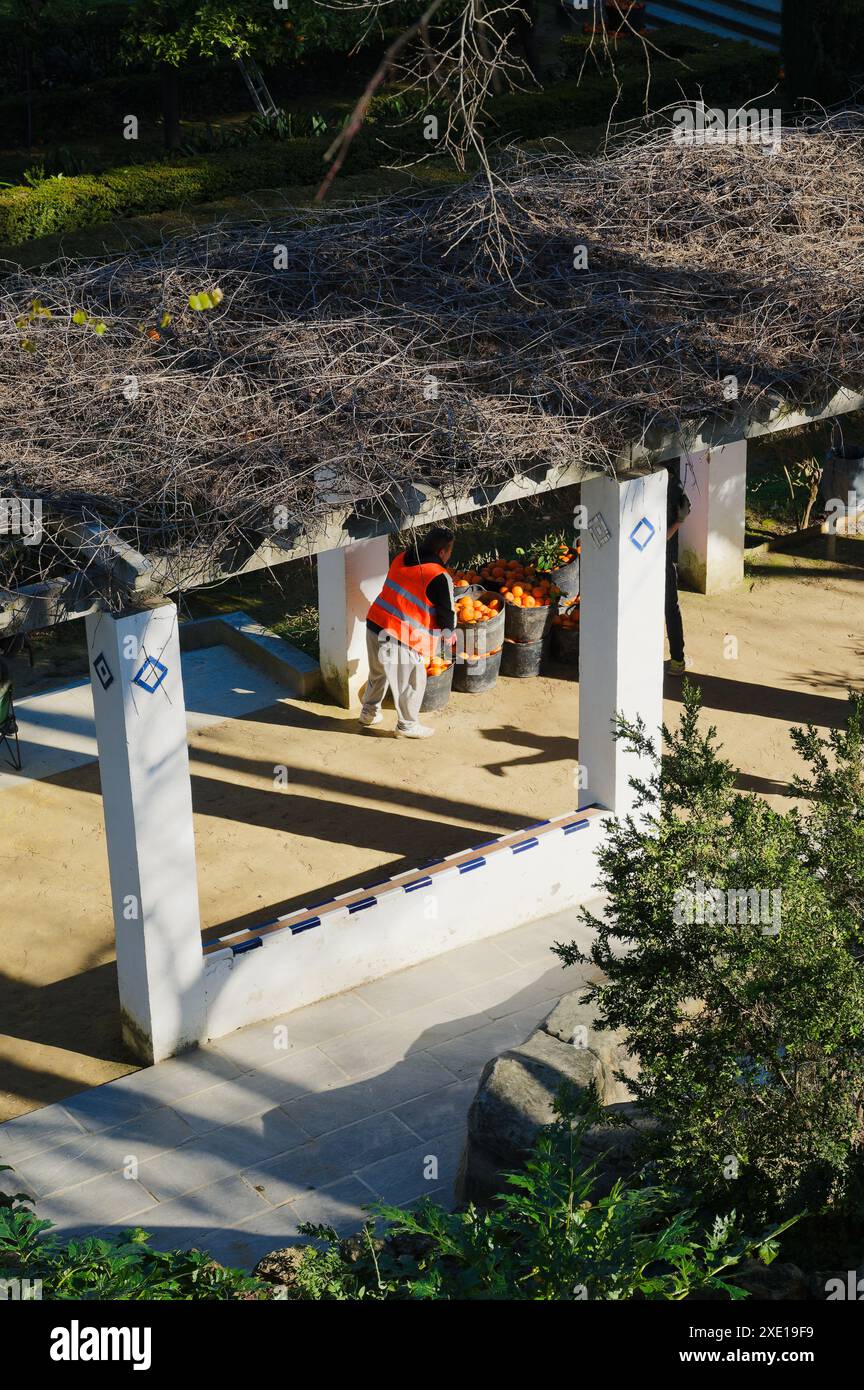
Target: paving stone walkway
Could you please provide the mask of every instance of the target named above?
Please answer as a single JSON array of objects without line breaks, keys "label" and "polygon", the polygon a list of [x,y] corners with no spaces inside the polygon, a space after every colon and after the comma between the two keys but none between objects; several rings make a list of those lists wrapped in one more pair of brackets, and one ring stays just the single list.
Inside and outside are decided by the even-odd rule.
[{"label": "paving stone walkway", "polygon": [[[15,701],[23,767],[19,773],[0,765],[0,791],[13,790],[30,780],[54,776],[98,759],[91,681],[87,679],[52,690],[23,697]],[[222,644],[182,653],[182,669],[188,728],[191,732],[268,707],[289,696],[284,686]]]},{"label": "paving stone walkway", "polygon": [[360,1227],[366,1205],[378,1199],[405,1206],[427,1194],[448,1205],[464,1141],[467,1112],[483,1067],[490,1058],[524,1040],[562,994],[582,982],[580,968],[563,969],[548,948],[555,941],[579,940],[585,947],[589,935],[573,911],[501,934],[303,1009],[236,1032],[212,1044],[0,1124],[0,1163],[12,1164],[15,1172],[0,1174],[0,1188],[31,1192],[39,1214],[52,1220],[62,1233],[116,1232],[130,1225],[144,1226],[161,1249],[199,1245],[223,1262],[250,1270],[263,1254],[295,1239],[300,1222],[327,1222],[345,1234]]}]

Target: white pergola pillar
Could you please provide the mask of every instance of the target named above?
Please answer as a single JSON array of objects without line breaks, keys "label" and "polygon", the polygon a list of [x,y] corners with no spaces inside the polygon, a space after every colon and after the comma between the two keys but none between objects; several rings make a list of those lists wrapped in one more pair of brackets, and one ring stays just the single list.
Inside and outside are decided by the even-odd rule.
[{"label": "white pergola pillar", "polygon": [[693,507],[679,530],[679,572],[687,585],[706,595],[732,588],[743,581],[744,561],[747,442],[745,440],[681,457],[681,480]]},{"label": "white pergola pillar", "polygon": [[580,805],[600,804],[622,817],[632,810],[635,797],[628,778],[646,775],[649,769],[641,758],[612,737],[615,716],[620,713],[632,722],[641,716],[649,735],[658,742],[662,716],[667,472],[661,469],[653,473],[591,478],[582,485],[581,501],[587,512],[587,528],[581,532],[579,706],[579,759],[586,784],[580,788]]},{"label": "white pergola pillar", "polygon": [[323,682],[336,701],[346,709],[360,704],[360,692],[368,677],[366,642],[366,619],[369,608],[380,592],[389,568],[388,538],[384,536],[319,553],[317,557],[319,622],[319,658]]},{"label": "white pergola pillar", "polygon": [[117,617],[107,613],[92,614],[86,622],[116,942],[117,967],[123,1036],[128,1046],[147,1063],[156,1062],[198,1042],[204,1031],[203,969],[185,711],[181,671],[177,609],[165,600],[140,611]]}]

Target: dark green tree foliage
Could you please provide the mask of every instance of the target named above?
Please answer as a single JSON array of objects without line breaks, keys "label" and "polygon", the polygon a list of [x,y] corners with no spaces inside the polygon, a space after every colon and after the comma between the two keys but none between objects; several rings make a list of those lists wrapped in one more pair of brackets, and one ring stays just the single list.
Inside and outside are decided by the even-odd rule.
[{"label": "dark green tree foliage", "polygon": [[794,98],[811,98],[827,106],[847,100],[864,81],[864,0],[784,0],[782,40],[787,89]]},{"label": "dark green tree foliage", "polygon": [[[850,696],[848,729],[825,740],[812,727],[794,734],[795,745],[811,765],[811,777],[797,784],[806,808],[778,814],[761,798],[735,792],[735,770],[718,754],[715,728],[701,729],[699,692],[685,682],[683,712],[677,729],[663,728],[663,765],[643,727],[620,722],[617,735],[645,754],[654,770],[639,789],[641,807],[657,796],[659,811],[613,824],[600,854],[601,883],[610,900],[604,921],[587,915],[598,933],[590,957],[605,972],[609,983],[588,989],[607,1026],[626,1028],[642,1069],[636,1096],[666,1126],[658,1151],[659,1172],[693,1182],[713,1202],[723,1201],[760,1218],[860,1201],[864,1080],[864,983],[861,958],[861,902],[864,889],[864,785],[862,781],[862,697]],[[571,945],[555,948],[565,963],[586,959]],[[741,891],[756,890],[743,913]]]}]

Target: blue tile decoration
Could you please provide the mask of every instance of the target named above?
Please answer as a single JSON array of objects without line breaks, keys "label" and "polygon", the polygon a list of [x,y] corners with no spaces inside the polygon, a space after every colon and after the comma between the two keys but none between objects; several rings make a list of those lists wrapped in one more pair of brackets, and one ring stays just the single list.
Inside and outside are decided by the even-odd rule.
[{"label": "blue tile decoration", "polygon": [[154,657],[147,657],[137,673],[133,678],[134,683],[138,685],[149,693],[154,693],[163,682],[168,673],[168,667]]},{"label": "blue tile decoration", "polygon": [[430,876],[426,876],[404,885],[403,888],[404,892],[409,893],[413,892],[420,888],[431,886],[432,880]]},{"label": "blue tile decoration", "polygon": [[460,875],[485,866],[487,860],[482,855],[458,866]]},{"label": "blue tile decoration", "polygon": [[235,945],[230,948],[235,956],[263,946],[263,941],[260,936],[251,940]]},{"label": "blue tile decoration", "polygon": [[[258,923],[249,930],[260,932],[277,927],[288,929],[293,936],[323,925],[323,918],[318,914],[321,909],[333,905],[351,915],[361,912],[378,905],[381,899],[368,890],[380,887],[385,893],[400,888],[406,894],[433,887],[433,877],[422,870],[442,864],[459,875],[472,872],[489,864],[488,856],[476,852],[491,846],[499,846],[515,855],[540,847],[539,836],[530,836],[508,845],[505,836],[496,836],[470,849],[473,857],[458,863],[459,853],[427,860],[418,866],[418,877],[401,882],[407,876],[404,872],[391,878],[365,885],[361,891],[369,895],[349,903],[350,893],[324,899],[277,918]],[[569,813],[578,818],[568,821],[561,817],[534,822],[523,827],[524,832],[548,827],[566,836],[589,826],[590,821],[586,813],[598,808],[592,806]],[[243,936],[243,931],[230,934],[205,947],[205,954],[212,953],[215,947],[229,949],[236,955],[265,944],[260,935],[234,945],[232,937]],[[313,914],[293,923],[289,919],[299,912]]]},{"label": "blue tile decoration", "polygon": [[320,918],[316,916],[304,920],[290,926],[292,934],[297,934],[316,927],[320,925]]},{"label": "blue tile decoration", "polygon": [[656,532],[654,527],[647,517],[643,516],[634,528],[630,535],[629,539],[636,549],[643,552],[654,536]]}]

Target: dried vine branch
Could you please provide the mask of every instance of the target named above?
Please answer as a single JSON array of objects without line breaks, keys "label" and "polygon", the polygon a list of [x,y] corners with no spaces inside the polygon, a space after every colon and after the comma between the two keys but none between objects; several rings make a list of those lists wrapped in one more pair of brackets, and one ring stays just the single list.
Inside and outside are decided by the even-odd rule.
[{"label": "dried vine branch", "polygon": [[[181,562],[191,550],[222,558],[247,537],[272,530],[275,512],[304,533],[337,502],[364,511],[393,507],[411,485],[432,484],[453,498],[480,484],[493,487],[534,465],[574,461],[612,470],[622,448],[656,426],[688,439],[706,414],[764,409],[777,395],[793,405],[822,404],[840,385],[861,386],[864,362],[864,124],[847,114],[804,130],[786,131],[778,152],[765,157],[756,146],[680,147],[664,129],[597,160],[565,154],[513,155],[497,173],[495,197],[510,241],[508,272],[500,276],[483,242],[493,194],[483,176],[445,193],[276,216],[271,224],[223,225],[105,262],[61,261],[42,274],[19,270],[7,275],[0,294],[0,496],[41,497],[70,517],[103,521],[139,550]],[[204,312],[189,308],[189,297],[213,287],[222,290],[222,301]],[[51,570],[44,546],[24,554],[29,577]],[[574,268],[574,246],[587,247],[587,269]],[[736,375],[739,399],[729,402],[723,382]],[[19,327],[37,301],[51,311]],[[21,582],[22,551],[16,548],[15,582]]]}]

